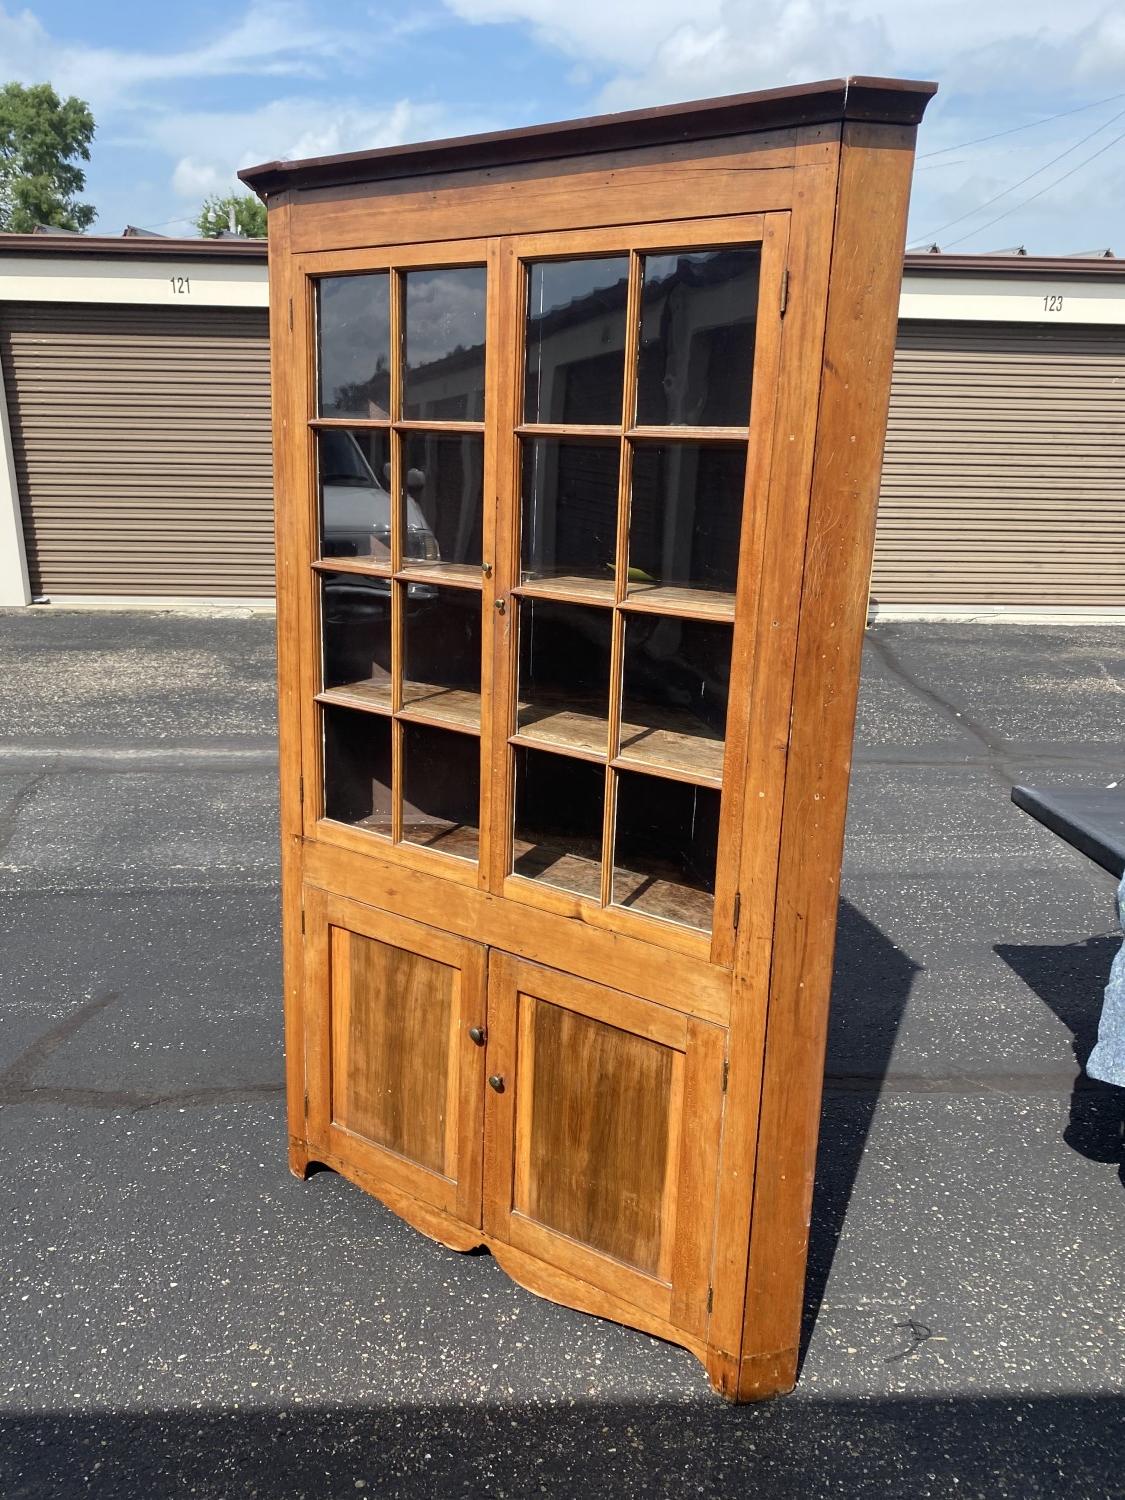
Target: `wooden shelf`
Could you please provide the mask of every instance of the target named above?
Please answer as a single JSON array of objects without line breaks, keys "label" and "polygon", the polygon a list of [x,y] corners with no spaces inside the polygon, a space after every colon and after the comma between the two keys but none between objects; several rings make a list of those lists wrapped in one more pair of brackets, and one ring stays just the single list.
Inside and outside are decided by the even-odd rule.
[{"label": "wooden shelf", "polygon": [[470,690],[451,688],[440,685],[408,681],[403,683],[401,708],[397,717],[413,722],[420,722],[453,729],[465,733],[480,735],[481,694]]},{"label": "wooden shelf", "polygon": [[670,865],[667,873],[632,871],[618,864],[613,873],[613,905],[703,931],[710,930],[713,916],[714,898],[710,892],[686,883],[681,872]]},{"label": "wooden shelf", "polygon": [[456,564],[437,561],[428,563],[418,560],[410,560],[393,576],[400,581],[440,584],[481,590],[483,576],[481,564]]},{"label": "wooden shelf", "polygon": [[597,704],[571,700],[540,699],[535,701],[521,700],[518,705],[517,728],[512,740],[536,747],[546,747],[604,763],[608,752],[608,715]]},{"label": "wooden shelf", "polygon": [[622,768],[651,771],[695,784],[721,786],[725,743],[722,737],[692,714],[681,713],[651,705],[626,704],[622,712],[618,755],[613,764]]},{"label": "wooden shelf", "polygon": [[403,842],[415,847],[422,847],[465,860],[477,861],[479,852],[479,829],[473,825],[435,819],[413,820],[406,819],[403,828]]},{"label": "wooden shelf", "polygon": [[533,841],[516,837],[513,842],[513,875],[551,886],[595,900],[600,900],[601,882],[601,858],[596,848],[587,848],[582,841],[541,840]]},{"label": "wooden shelf", "polygon": [[615,586],[612,576],[602,579],[570,575],[524,580],[515,591],[518,595],[581,604],[611,606],[615,599]]},{"label": "wooden shelf", "polygon": [[386,715],[390,715],[392,706],[390,677],[382,679],[370,679],[337,685],[326,689],[316,695],[316,701],[325,704],[331,704]]},{"label": "wooden shelf", "polygon": [[627,596],[620,607],[631,611],[665,614],[708,621],[733,621],[735,612],[735,593],[655,583],[651,584],[629,583]]},{"label": "wooden shelf", "polygon": [[392,575],[389,563],[381,563],[373,558],[340,557],[340,558],[322,557],[313,561],[312,566],[317,573],[349,573],[372,577],[390,579]]}]

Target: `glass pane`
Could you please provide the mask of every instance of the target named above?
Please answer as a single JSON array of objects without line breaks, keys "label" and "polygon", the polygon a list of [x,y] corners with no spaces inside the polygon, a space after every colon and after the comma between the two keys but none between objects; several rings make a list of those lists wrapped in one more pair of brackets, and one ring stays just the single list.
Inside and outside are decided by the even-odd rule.
[{"label": "glass pane", "polygon": [[608,744],[608,707],[612,611],[525,598],[519,602],[519,696],[517,725],[521,734],[572,749],[581,749],[606,756]]},{"label": "glass pane", "polygon": [[405,277],[405,356],[403,416],[415,420],[483,420],[484,402],[486,270],[482,267],[408,272]]},{"label": "glass pane", "polygon": [[760,256],[757,249],[698,251],[644,257],[638,370],[637,425],[748,425],[757,305]]},{"label": "glass pane", "polygon": [[602,767],[594,763],[517,746],[515,753],[515,802],[514,873],[597,900],[600,896],[602,833],[605,773]]},{"label": "glass pane", "polygon": [[321,579],[324,688],[345,688],[351,698],[391,711],[391,585],[388,580],[346,573],[323,575]]},{"label": "glass pane", "polygon": [[629,597],[641,597],[661,586],[732,594],[736,585],[746,457],[744,444],[701,444],[686,442],[635,446],[633,464],[629,551]]},{"label": "glass pane", "polygon": [[631,615],[626,619],[620,757],[697,776],[721,777],[730,671],[732,634],[729,626],[660,615]]},{"label": "glass pane", "polygon": [[388,839],[391,835],[391,718],[327,704],[322,707],[324,740],[325,817],[364,828]]},{"label": "glass pane", "polygon": [[317,439],[321,526],[321,557],[367,557],[389,566],[391,554],[390,455],[387,431],[331,429],[318,432]]},{"label": "glass pane", "polygon": [[389,415],[390,365],[389,273],[380,273],[322,278],[317,285],[318,413],[326,417],[359,417],[365,419],[386,419]]},{"label": "glass pane", "polygon": [[529,270],[524,422],[530,423],[585,423],[618,424],[621,420],[628,269],[628,256],[534,264]]},{"label": "glass pane", "polygon": [[554,577],[560,586],[612,600],[616,545],[618,480],[620,459],[618,443],[587,443],[544,439],[523,440],[522,479],[521,580],[529,581]]},{"label": "glass pane", "polygon": [[424,583],[405,586],[403,708],[479,731],[480,717],[481,625],[481,596],[478,591],[458,588],[436,588]]},{"label": "glass pane", "polygon": [[404,567],[439,565],[464,571],[479,579],[482,559],[483,468],[483,438],[475,435],[441,435],[415,432],[407,434],[404,441],[403,474],[406,495],[403,558]]},{"label": "glass pane", "polygon": [[404,724],[404,771],[403,840],[466,859],[476,860],[479,840],[480,742],[478,738],[418,724]]},{"label": "glass pane", "polygon": [[618,775],[615,846],[612,897],[615,904],[700,929],[711,928],[718,834],[720,793],[712,789],[625,772]]}]

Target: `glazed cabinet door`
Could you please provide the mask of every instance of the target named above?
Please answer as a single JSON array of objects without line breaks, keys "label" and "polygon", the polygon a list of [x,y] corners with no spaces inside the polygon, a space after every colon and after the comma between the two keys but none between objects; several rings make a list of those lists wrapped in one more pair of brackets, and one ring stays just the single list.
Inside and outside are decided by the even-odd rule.
[{"label": "glazed cabinet door", "polygon": [[648,1316],[651,1325],[666,1324],[700,1337],[705,1331],[723,1095],[725,1030],[660,1006],[504,955],[493,954],[490,968],[485,1207],[485,1227],[491,1238]]},{"label": "glazed cabinet door", "polygon": [[305,893],[306,955],[306,1086],[310,1156],[362,1176],[372,1189],[394,1199],[403,1194],[476,1227],[481,1218],[481,1147],[483,1123],[486,950],[482,946],[308,887]]}]

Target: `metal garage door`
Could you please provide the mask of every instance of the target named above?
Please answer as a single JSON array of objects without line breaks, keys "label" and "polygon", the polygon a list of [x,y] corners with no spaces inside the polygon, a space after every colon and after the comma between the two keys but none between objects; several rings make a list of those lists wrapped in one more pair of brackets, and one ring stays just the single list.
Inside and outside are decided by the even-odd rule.
[{"label": "metal garage door", "polygon": [[0,349],[10,417],[32,588],[35,595],[271,596],[274,590],[271,518],[271,460],[267,312],[263,309],[197,309],[0,303]]},{"label": "metal garage door", "polygon": [[1040,325],[901,323],[895,362],[872,583],[872,600],[881,604],[1125,606],[1125,327],[1048,328]]}]

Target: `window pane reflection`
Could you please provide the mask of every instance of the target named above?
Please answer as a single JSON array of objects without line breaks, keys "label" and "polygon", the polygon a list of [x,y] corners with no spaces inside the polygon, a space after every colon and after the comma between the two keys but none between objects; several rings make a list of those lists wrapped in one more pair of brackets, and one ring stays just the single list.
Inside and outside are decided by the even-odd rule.
[{"label": "window pane reflection", "polygon": [[391,522],[389,434],[384,430],[321,429],[317,441],[321,520],[321,556],[326,557],[365,557],[389,565],[391,556]]},{"label": "window pane reflection", "polygon": [[446,435],[412,432],[406,436],[403,453],[403,480],[405,492],[405,527],[403,537],[403,565],[443,564],[447,566],[468,565],[479,572],[482,557],[483,439],[476,435]]},{"label": "window pane reflection", "polygon": [[386,419],[389,413],[390,364],[389,299],[389,275],[382,273],[322,278],[317,285],[318,378],[318,412],[323,417],[351,416],[366,419]]},{"label": "window pane reflection", "polygon": [[746,453],[744,444],[678,442],[652,445],[638,443],[634,453],[629,555],[630,595],[657,583],[733,593],[737,573]]},{"label": "window pane reflection", "polygon": [[484,402],[486,271],[482,267],[409,272],[405,278],[405,357],[403,415],[412,420],[483,420]]},{"label": "window pane reflection", "polygon": [[625,319],[628,277],[628,257],[617,257],[536,264],[530,267],[528,293],[527,354],[524,421],[528,423],[587,423],[616,424],[620,421],[624,372]]},{"label": "window pane reflection", "polygon": [[616,542],[619,448],[617,443],[589,443],[541,439],[523,440],[522,493],[521,572],[523,581],[553,577],[572,577],[597,581],[612,595]]},{"label": "window pane reflection", "polygon": [[757,248],[678,253],[644,257],[640,340],[638,358],[637,425],[748,426],[760,259]]}]

